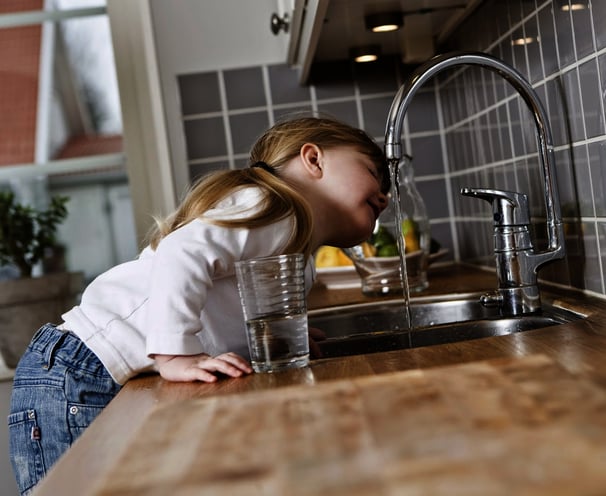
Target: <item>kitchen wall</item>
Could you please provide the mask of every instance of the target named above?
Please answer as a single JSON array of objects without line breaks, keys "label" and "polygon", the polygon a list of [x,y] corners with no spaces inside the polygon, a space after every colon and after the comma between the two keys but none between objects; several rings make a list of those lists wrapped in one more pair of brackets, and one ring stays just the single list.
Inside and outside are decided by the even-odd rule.
[{"label": "kitchen wall", "polygon": [[[547,110],[553,129],[557,175],[566,234],[567,258],[540,269],[541,279],[605,295],[606,245],[605,203],[606,149],[603,94],[606,88],[606,35],[596,27],[606,23],[606,2],[594,0],[590,9],[563,12],[559,0],[487,0],[457,33],[446,50],[477,50],[494,54],[520,71],[533,85]],[[413,156],[418,187],[426,201],[431,219],[432,235],[450,251],[450,258],[489,267],[494,266],[491,209],[488,203],[459,195],[461,186],[488,187],[527,192],[533,219],[533,236],[537,249],[546,249],[544,197],[534,129],[529,111],[505,81],[486,69],[470,68],[441,74],[415,97],[404,127],[404,147]],[[367,130],[379,143],[383,141],[385,120],[393,97],[409,71],[394,59],[367,65],[333,64],[314,67],[309,86],[299,87],[296,72],[280,62],[206,71],[190,71],[176,75],[179,97],[179,111],[190,179],[215,168],[246,166],[247,150],[261,131],[285,114],[302,110],[325,112]],[[528,38],[532,43],[517,45],[513,41]]]},{"label": "kitchen wall", "polygon": [[[540,271],[540,276],[549,281],[605,295],[606,257],[606,133],[604,113],[606,80],[606,1],[592,0],[589,9],[563,11],[559,0],[509,1],[489,0],[467,21],[451,44],[451,49],[478,50],[493,54],[518,69],[533,85],[544,104],[552,124],[557,172],[568,254],[566,260],[549,265]],[[448,165],[451,190],[456,192],[463,186],[493,187],[523,191],[529,194],[537,238],[545,240],[545,232],[541,176],[536,154],[535,132],[526,107],[494,73],[479,68],[445,74],[437,84],[445,139],[444,160]],[[490,236],[490,208],[488,203],[454,194],[452,211],[461,260],[484,264],[492,263]],[[528,39],[528,44],[515,44],[520,39]]]}]

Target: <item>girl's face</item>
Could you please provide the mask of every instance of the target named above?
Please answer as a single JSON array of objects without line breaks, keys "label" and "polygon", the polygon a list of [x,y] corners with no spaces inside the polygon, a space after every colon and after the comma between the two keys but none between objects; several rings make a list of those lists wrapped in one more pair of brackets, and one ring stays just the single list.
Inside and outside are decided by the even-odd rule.
[{"label": "girl's face", "polygon": [[346,146],[322,150],[323,187],[327,195],[326,223],[328,236],[332,238],[324,243],[344,247],[352,246],[366,240],[371,235],[378,217],[387,205],[387,196],[381,192],[381,172],[370,158],[353,147]]}]

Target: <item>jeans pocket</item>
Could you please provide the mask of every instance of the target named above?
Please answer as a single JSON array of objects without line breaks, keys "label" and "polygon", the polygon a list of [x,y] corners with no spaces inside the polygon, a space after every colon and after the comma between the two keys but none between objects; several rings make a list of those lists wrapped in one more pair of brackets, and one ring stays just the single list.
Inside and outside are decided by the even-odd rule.
[{"label": "jeans pocket", "polygon": [[22,494],[33,488],[44,476],[46,471],[42,450],[41,439],[41,431],[37,421],[37,415],[35,410],[27,410],[13,413],[8,416],[9,439],[11,462],[13,470],[19,490]]},{"label": "jeans pocket", "polygon": [[68,425],[72,438],[72,443],[86,429],[116,395],[121,388],[101,366],[95,373],[81,370],[69,370],[65,378],[65,391],[67,402]]},{"label": "jeans pocket", "polygon": [[72,442],[76,440],[101,412],[105,408],[102,406],[94,406],[79,404],[68,403],[68,425],[72,439]]}]

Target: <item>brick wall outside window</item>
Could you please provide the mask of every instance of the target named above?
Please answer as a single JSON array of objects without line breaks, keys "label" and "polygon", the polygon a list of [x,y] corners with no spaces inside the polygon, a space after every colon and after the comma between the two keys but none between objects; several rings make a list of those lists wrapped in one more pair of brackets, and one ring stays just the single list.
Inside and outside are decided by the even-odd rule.
[{"label": "brick wall outside window", "polygon": [[[0,117],[0,166],[34,161],[36,133],[36,113],[38,89],[39,63],[41,36],[41,26],[26,26],[0,29]],[[3,0],[0,4],[0,13],[5,13],[43,9],[43,0]]]}]

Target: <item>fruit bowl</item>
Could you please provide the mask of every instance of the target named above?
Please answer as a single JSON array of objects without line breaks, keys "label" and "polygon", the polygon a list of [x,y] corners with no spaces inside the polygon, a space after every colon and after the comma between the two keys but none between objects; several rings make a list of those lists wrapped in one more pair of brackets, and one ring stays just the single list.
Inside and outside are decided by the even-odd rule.
[{"label": "fruit bowl", "polygon": [[[321,284],[330,289],[359,288],[362,284],[361,277],[353,264],[346,266],[320,267],[316,269],[317,275],[317,283]],[[399,271],[399,257],[367,257],[365,263],[369,264],[374,271],[378,268],[385,267],[393,269],[394,265]],[[406,254],[407,270],[412,269],[419,260],[421,251]],[[429,255],[427,265],[430,265],[447,254],[448,250],[442,249],[434,253]]]}]

